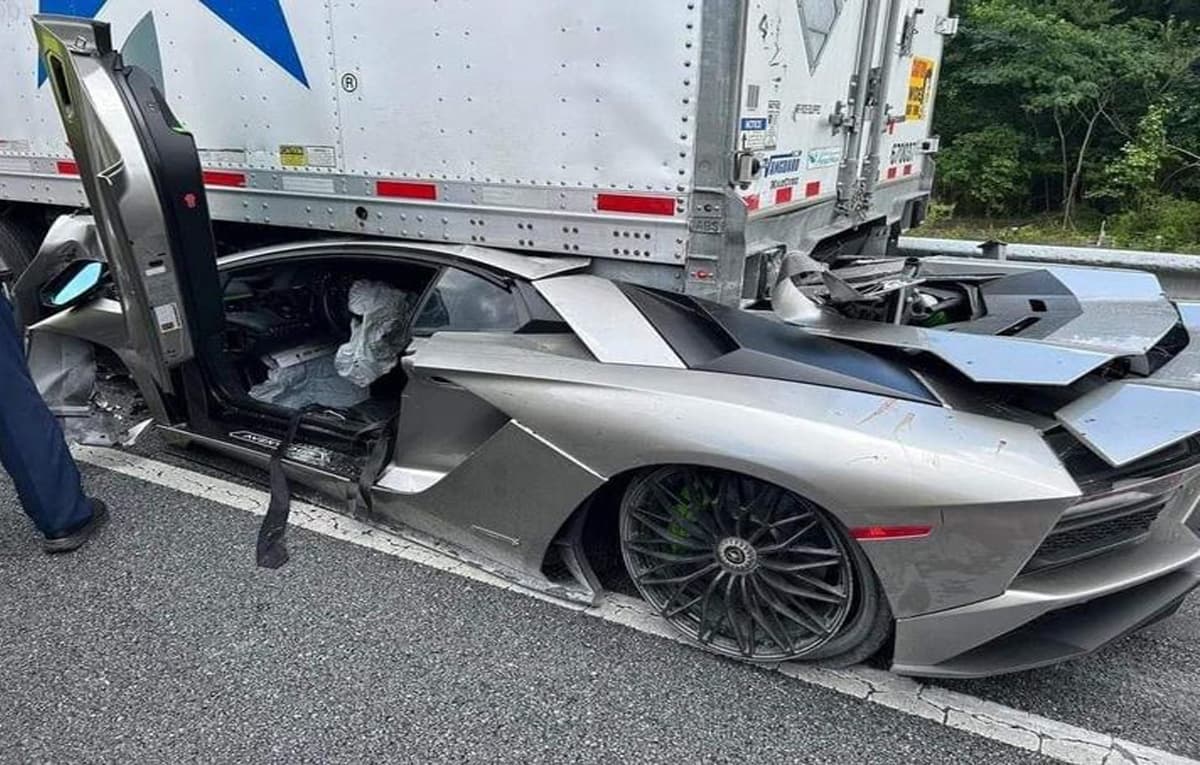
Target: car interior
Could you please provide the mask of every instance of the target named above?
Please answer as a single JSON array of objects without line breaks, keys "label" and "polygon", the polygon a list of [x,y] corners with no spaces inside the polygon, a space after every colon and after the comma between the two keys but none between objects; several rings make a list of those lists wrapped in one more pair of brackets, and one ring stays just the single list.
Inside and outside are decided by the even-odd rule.
[{"label": "car interior", "polygon": [[217,375],[219,393],[228,405],[226,419],[239,420],[252,412],[282,424],[299,409],[311,409],[310,419],[322,422],[330,431],[351,436],[380,427],[397,416],[407,381],[400,359],[413,336],[427,336],[440,331],[514,331],[523,323],[516,297],[507,288],[481,275],[457,268],[395,259],[328,258],[280,262],[223,271],[221,281],[224,328],[221,344],[223,375]]},{"label": "car interior", "polygon": [[[243,403],[263,406],[263,411],[321,406],[360,426],[390,418],[398,408],[404,381],[398,358],[411,331],[417,307],[438,272],[433,268],[406,264],[342,263],[338,268],[317,262],[255,268],[222,275],[222,300],[225,322],[222,353],[231,364]],[[376,299],[361,310],[373,321],[367,327],[366,316],[351,311],[351,293]],[[356,326],[360,335],[374,332],[352,347]],[[354,382],[337,372],[354,373]],[[364,372],[357,368],[365,363],[372,367]]]}]

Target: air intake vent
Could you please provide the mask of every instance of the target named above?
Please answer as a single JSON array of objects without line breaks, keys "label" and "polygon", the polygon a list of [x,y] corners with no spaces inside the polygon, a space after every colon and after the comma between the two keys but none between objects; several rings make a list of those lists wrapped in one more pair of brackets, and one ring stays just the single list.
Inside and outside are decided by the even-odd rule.
[{"label": "air intake vent", "polygon": [[1104,553],[1119,547],[1141,541],[1148,533],[1169,499],[1169,495],[1139,500],[1133,504],[1084,515],[1067,515],[1054,527],[1022,571],[1026,573],[1072,563]]}]

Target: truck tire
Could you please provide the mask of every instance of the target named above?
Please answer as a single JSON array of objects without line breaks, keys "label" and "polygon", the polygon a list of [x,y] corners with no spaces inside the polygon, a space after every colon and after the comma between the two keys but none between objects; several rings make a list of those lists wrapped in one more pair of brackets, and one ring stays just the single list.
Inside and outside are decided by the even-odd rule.
[{"label": "truck tire", "polygon": [[24,271],[36,255],[40,242],[34,228],[19,220],[11,218],[0,218],[0,287],[7,296],[11,287]]}]

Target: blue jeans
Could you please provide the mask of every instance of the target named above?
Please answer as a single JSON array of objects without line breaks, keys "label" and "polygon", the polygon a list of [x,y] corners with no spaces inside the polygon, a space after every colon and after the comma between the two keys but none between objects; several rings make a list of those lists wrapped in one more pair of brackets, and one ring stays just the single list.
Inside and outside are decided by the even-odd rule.
[{"label": "blue jeans", "polygon": [[80,474],[69,451],[59,424],[39,394],[31,378],[25,359],[23,345],[9,301],[0,293],[0,463],[12,478],[24,509],[41,532],[48,536],[60,535],[86,523],[92,515],[92,506],[82,489]]}]

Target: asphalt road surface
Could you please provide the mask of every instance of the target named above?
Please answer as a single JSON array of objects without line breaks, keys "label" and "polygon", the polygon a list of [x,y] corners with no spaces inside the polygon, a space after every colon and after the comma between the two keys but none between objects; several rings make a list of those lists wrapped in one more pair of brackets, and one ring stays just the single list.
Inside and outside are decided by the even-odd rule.
[{"label": "asphalt road surface", "polygon": [[[1000,741],[773,672],[714,657],[670,641],[372,549],[300,529],[290,531],[293,560],[280,571],[261,571],[252,564],[257,517],[187,492],[190,472],[175,482],[180,491],[85,464],[87,485],[113,507],[113,521],[93,544],[73,556],[43,556],[5,478],[0,480],[0,758],[4,762],[733,762],[1030,762],[1051,760]],[[1192,758],[1200,758],[1200,608],[1194,599],[1175,617],[1088,659],[1034,673],[943,686],[1012,708]],[[158,451],[153,457],[201,473],[219,473]],[[1118,746],[1108,762],[1132,761]]]}]

